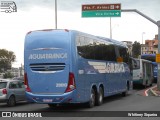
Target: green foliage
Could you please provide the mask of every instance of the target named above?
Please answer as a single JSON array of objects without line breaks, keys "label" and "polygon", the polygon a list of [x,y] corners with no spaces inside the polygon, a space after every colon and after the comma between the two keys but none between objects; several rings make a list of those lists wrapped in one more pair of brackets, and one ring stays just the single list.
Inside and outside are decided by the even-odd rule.
[{"label": "green foliage", "polygon": [[9,78],[13,78],[14,77],[13,74],[9,73],[11,72],[6,72],[3,76],[3,78],[6,78],[4,79]]},{"label": "green foliage", "polygon": [[6,70],[11,68],[12,63],[15,62],[16,58],[15,54],[14,53],[14,52],[6,50],[7,49],[0,49],[0,71],[3,72],[1,71],[6,71]]},{"label": "green foliage", "polygon": [[138,58],[139,55],[141,55],[141,46],[139,42],[135,41],[132,46],[132,55],[134,58]]}]

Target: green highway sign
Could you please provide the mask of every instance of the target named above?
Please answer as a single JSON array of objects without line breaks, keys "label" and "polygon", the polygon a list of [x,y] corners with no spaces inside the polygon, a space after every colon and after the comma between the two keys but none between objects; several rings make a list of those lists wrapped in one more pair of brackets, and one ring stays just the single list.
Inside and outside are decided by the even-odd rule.
[{"label": "green highway sign", "polygon": [[85,5],[82,5],[82,17],[120,17],[121,15],[121,4],[89,4]]},{"label": "green highway sign", "polygon": [[121,15],[121,11],[119,10],[100,10],[98,11],[82,11],[82,17],[120,17]]}]

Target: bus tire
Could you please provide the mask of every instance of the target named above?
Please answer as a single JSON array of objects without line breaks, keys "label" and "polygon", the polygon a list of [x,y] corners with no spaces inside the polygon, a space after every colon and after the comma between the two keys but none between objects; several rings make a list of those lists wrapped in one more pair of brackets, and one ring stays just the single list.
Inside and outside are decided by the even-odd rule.
[{"label": "bus tire", "polygon": [[125,97],[127,93],[127,91],[123,91],[125,92],[122,92],[122,96]]},{"label": "bus tire", "polygon": [[99,106],[102,104],[103,104],[104,92],[102,87],[99,88],[99,93],[97,93],[96,100],[96,105]]},{"label": "bus tire", "polygon": [[87,102],[87,107],[91,108],[95,106],[95,102],[96,94],[94,89],[92,88],[90,96],[90,99],[88,103]]},{"label": "bus tire", "polygon": [[58,105],[56,104],[49,104],[48,105],[50,108],[54,108]]}]

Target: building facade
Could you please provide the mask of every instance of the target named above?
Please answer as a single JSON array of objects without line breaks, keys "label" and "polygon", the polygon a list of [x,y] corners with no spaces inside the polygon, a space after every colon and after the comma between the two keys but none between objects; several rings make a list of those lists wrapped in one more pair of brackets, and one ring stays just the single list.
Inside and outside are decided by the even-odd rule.
[{"label": "building facade", "polygon": [[141,44],[141,54],[157,54],[158,52],[158,35],[155,35],[155,38],[152,40],[145,40],[145,44]]}]

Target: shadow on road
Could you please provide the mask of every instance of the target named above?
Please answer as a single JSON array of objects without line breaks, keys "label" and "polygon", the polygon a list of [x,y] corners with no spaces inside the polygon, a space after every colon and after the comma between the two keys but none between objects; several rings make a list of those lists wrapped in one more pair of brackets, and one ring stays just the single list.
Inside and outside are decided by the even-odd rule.
[{"label": "shadow on road", "polygon": [[[66,112],[81,111],[87,111],[92,109],[87,107],[86,108],[86,103],[81,104],[83,103],[79,104],[69,104],[57,105],[56,107],[50,108],[49,106],[45,108],[38,109],[37,111],[42,111],[46,112],[47,111],[52,112],[50,111],[55,112]],[[104,98],[104,100],[103,104],[109,104],[111,102],[123,99],[125,99],[125,97],[124,97],[120,94],[116,95],[107,97]],[[129,94],[127,94],[126,97],[131,95]]]},{"label": "shadow on road", "polygon": [[[11,108],[15,107],[21,107],[28,104],[28,102],[24,101],[16,103],[16,105]],[[7,104],[8,103],[0,103],[0,108],[10,108]]]},{"label": "shadow on road", "polygon": [[133,87],[133,89],[137,90],[141,90],[146,89],[152,86],[147,86],[147,87],[140,84],[134,84]]}]

